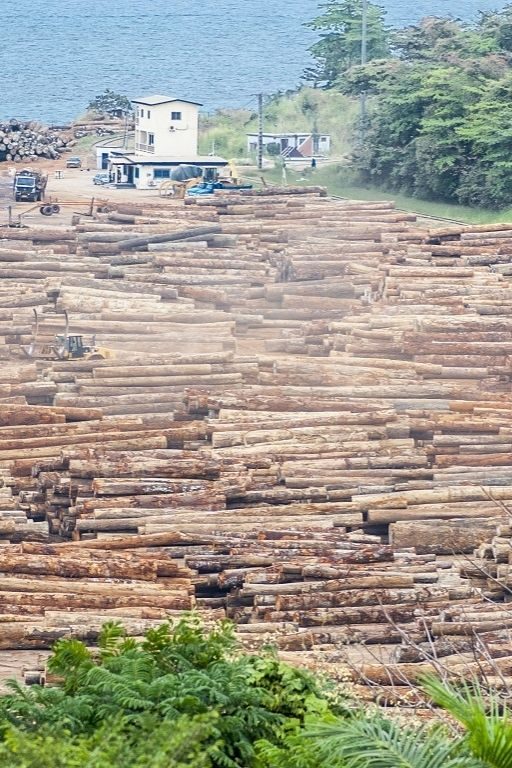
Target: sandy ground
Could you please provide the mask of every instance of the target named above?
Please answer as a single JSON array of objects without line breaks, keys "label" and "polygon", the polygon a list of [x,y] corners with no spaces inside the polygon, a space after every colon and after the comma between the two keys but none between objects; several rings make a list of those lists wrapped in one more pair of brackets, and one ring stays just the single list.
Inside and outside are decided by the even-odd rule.
[{"label": "sandy ground", "polygon": [[12,175],[8,175],[10,169],[21,170],[22,164],[12,165],[7,163],[0,165],[0,225],[8,223],[9,215],[8,207],[11,206],[11,215],[14,220],[21,214],[23,223],[30,225],[61,225],[69,223],[74,212],[86,213],[91,200],[122,200],[134,202],[149,198],[159,200],[158,190],[115,189],[109,186],[93,185],[93,178],[98,170],[92,166],[87,167],[85,160],[83,169],[66,168],[67,154],[56,161],[41,161],[27,166],[39,170],[43,170],[49,175],[45,199],[54,202],[64,203],[60,214],[49,217],[42,216],[39,211],[40,204],[15,202],[12,195]]}]

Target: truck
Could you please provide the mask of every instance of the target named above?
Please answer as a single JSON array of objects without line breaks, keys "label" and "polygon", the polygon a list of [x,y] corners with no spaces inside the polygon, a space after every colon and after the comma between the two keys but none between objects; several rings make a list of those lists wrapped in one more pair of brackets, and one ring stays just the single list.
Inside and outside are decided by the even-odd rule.
[{"label": "truck", "polygon": [[19,171],[15,174],[13,186],[14,197],[17,202],[24,201],[37,202],[44,199],[47,182],[47,176],[39,171],[31,169],[24,169]]}]

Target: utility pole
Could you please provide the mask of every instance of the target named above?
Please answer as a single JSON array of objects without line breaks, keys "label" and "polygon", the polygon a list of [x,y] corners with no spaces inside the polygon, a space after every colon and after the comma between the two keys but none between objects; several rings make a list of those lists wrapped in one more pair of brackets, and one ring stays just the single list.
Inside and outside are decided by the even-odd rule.
[{"label": "utility pole", "polygon": [[258,96],[258,147],[257,166],[260,171],[263,167],[263,95],[261,92]]},{"label": "utility pole", "polygon": [[126,150],[128,145],[128,127],[129,113],[127,110],[125,113],[124,129],[123,142],[123,150]]},{"label": "utility pole", "polygon": [[[361,48],[361,65],[364,66],[367,62],[367,46],[368,24],[368,0],[362,0],[362,25]],[[366,123],[366,93],[364,90],[360,95],[360,125],[361,143],[364,144]]]}]

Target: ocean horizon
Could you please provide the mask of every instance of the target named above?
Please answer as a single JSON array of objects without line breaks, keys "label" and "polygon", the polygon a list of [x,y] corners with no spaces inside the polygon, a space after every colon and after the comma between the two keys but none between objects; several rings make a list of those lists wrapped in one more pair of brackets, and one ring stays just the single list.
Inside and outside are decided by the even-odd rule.
[{"label": "ocean horizon", "polygon": [[[317,0],[297,0],[290,9],[275,0],[153,0],[150,4],[142,0],[20,0],[2,15],[0,121],[12,117],[64,124],[83,113],[88,102],[108,87],[131,98],[150,93],[162,93],[197,100],[208,110],[230,107],[254,106],[256,94],[292,89],[299,84],[302,72],[311,62],[307,49],[318,37],[303,25],[319,13]],[[466,20],[475,18],[478,13],[504,7],[507,3],[494,0],[420,0],[410,9],[397,0],[383,0],[388,20],[392,26],[403,26],[427,15],[449,15]]]}]

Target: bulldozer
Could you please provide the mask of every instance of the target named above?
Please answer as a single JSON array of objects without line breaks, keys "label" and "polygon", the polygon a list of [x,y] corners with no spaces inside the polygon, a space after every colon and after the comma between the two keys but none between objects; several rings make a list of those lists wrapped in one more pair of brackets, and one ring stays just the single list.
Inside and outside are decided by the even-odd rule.
[{"label": "bulldozer", "polygon": [[38,344],[39,317],[36,309],[34,307],[35,325],[34,339],[28,347],[22,347],[23,353],[28,357],[43,360],[98,360],[115,358],[115,354],[111,349],[97,346],[94,335],[89,345],[85,343],[82,335],[69,333],[69,320],[67,310],[62,311],[65,318],[65,328],[63,333],[55,336],[55,342]]}]

